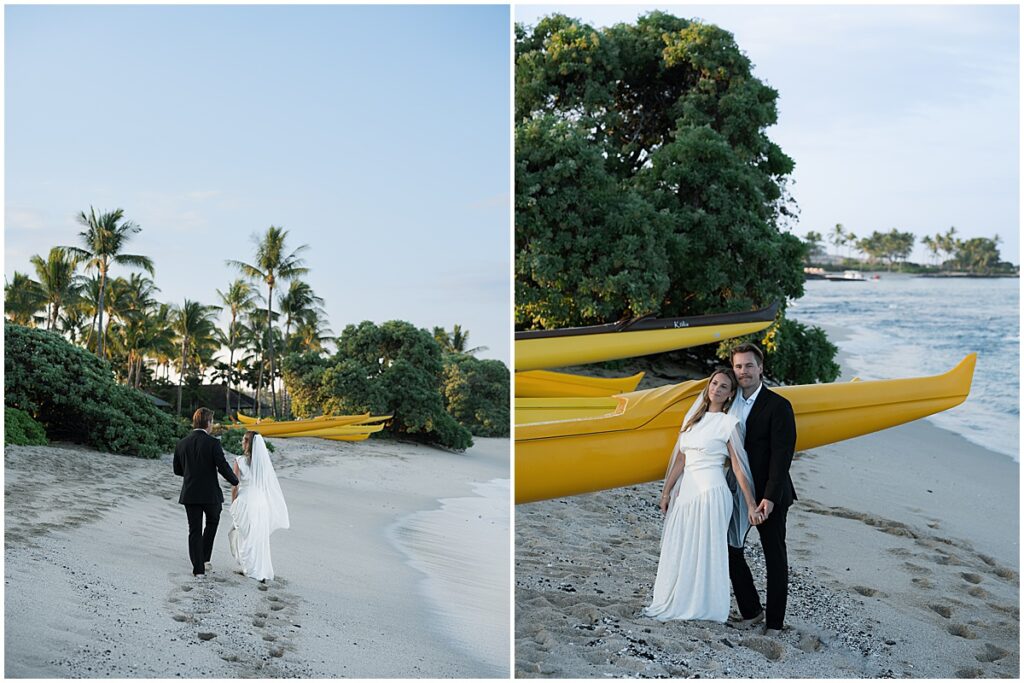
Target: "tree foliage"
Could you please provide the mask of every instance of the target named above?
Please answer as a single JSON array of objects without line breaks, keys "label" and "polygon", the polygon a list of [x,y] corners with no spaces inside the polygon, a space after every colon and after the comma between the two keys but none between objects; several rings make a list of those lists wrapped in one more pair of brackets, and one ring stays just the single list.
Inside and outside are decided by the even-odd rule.
[{"label": "tree foliage", "polygon": [[776,120],[776,92],[751,74],[751,65],[729,33],[715,26],[654,11],[633,23],[598,29],[561,15],[546,17],[532,31],[517,25],[516,68],[516,321],[520,329],[601,323],[627,316],[651,313],[671,316],[746,309],[802,295],[804,248],[798,238],[779,230],[794,208],[785,187],[794,164],[765,133]]},{"label": "tree foliage", "polygon": [[338,352],[329,359],[320,360],[313,354],[287,356],[283,365],[285,378],[293,394],[293,409],[297,415],[324,414],[353,414],[367,412],[393,415],[390,432],[460,450],[472,445],[471,433],[445,410],[442,388],[444,373],[441,348],[431,334],[403,321],[390,321],[379,325],[365,321],[357,325],[348,325],[337,339]]},{"label": "tree foliage", "polygon": [[882,260],[886,261],[890,270],[897,261],[905,261],[912,251],[917,237],[912,232],[903,232],[893,228],[887,233],[875,231],[869,236],[858,241],[856,246],[873,261]]},{"label": "tree foliage", "polygon": [[116,383],[111,365],[85,350],[72,345],[56,333],[5,323],[5,405],[23,410],[42,424],[51,439],[64,439],[87,444],[103,451],[154,458],[173,449],[177,436],[177,425],[171,417],[157,409],[146,395],[139,391]]},{"label": "tree foliage", "polygon": [[45,445],[47,441],[45,431],[42,425],[31,417],[27,412],[16,408],[5,406],[4,443],[8,445]]},{"label": "tree foliage", "polygon": [[508,437],[510,433],[510,376],[508,368],[500,361],[478,359],[466,354],[448,353],[444,360],[444,401],[446,409],[460,424],[469,429],[474,436],[489,437]]}]

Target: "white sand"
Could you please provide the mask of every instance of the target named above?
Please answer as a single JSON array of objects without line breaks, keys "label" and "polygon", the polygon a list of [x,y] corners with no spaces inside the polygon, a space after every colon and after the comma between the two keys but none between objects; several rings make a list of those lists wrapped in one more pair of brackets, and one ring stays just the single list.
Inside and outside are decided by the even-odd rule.
[{"label": "white sand", "polygon": [[[786,630],[777,639],[711,622],[657,622],[639,614],[649,602],[659,554],[661,518],[655,507],[661,482],[516,507],[516,675],[557,677],[658,676],[689,677],[997,677],[1019,678],[1019,468],[1015,462],[923,421],[797,455],[791,470],[800,500],[791,508],[788,520],[790,591]],[[765,571],[756,532],[750,533],[745,550],[763,600]]]},{"label": "white sand", "polygon": [[[494,665],[472,654],[457,641],[419,586],[425,577],[392,542],[387,530],[408,514],[439,508],[438,499],[472,496],[474,483],[508,476],[508,440],[482,440],[463,456],[417,445],[379,440],[350,444],[311,439],[277,440],[274,458],[289,507],[292,527],[273,534],[272,549],[277,578],[264,587],[235,573],[227,547],[228,511],[223,514],[213,557],[214,573],[203,583],[191,578],[186,545],[187,525],[182,507],[176,503],[180,480],[172,474],[169,459],[146,461],[99,453],[74,446],[12,447],[5,452],[6,529],[5,675],[9,677],[473,677],[494,675]],[[507,571],[489,585],[508,604]],[[479,531],[465,524],[463,543],[472,547]],[[455,614],[476,614],[472,600],[466,606],[452,605]]]}]

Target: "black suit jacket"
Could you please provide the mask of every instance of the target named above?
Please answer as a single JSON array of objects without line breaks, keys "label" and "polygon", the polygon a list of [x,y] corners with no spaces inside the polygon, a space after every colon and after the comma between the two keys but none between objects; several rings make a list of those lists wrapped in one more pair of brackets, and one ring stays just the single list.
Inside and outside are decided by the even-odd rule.
[{"label": "black suit jacket", "polygon": [[173,465],[175,474],[184,478],[178,503],[183,504],[212,504],[224,502],[224,497],[217,476],[217,471],[233,485],[238,485],[238,479],[227,462],[220,441],[203,430],[196,429],[178,442],[175,451]]},{"label": "black suit jacket", "polygon": [[794,453],[796,440],[796,429],[794,415],[790,401],[762,386],[747,418],[744,444],[748,457],[757,501],[767,498],[776,506],[788,507],[797,497],[789,472]]}]

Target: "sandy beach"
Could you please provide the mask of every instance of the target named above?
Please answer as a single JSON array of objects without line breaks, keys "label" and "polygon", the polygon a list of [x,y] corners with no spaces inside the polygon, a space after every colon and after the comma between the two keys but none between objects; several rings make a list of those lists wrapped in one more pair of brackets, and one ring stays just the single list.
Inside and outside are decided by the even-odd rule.
[{"label": "sandy beach", "polygon": [[[508,676],[508,550],[500,573],[487,569],[477,578],[471,598],[450,591],[441,610],[429,588],[445,577],[459,576],[467,567],[417,565],[415,560],[430,547],[421,540],[419,549],[401,548],[394,531],[421,515],[443,510],[447,500],[495,509],[480,486],[509,476],[509,441],[504,439],[480,439],[463,455],[414,444],[377,440],[354,444],[313,439],[275,439],[274,461],[290,511],[291,528],[274,533],[272,547],[276,579],[265,586],[236,574],[227,544],[228,514],[225,508],[214,551],[212,573],[204,582],[192,579],[187,555],[185,514],[176,501],[181,480],[171,473],[170,456],[150,461],[105,454],[68,444],[5,449],[5,676],[41,678],[80,677],[240,678],[245,677],[501,677]],[[449,518],[446,540],[469,547],[489,547],[482,519]],[[453,634],[476,622],[476,638],[490,647],[470,648]],[[508,536],[508,519],[488,517],[486,533]],[[481,616],[480,602],[505,605],[504,614]]]},{"label": "sandy beach", "polygon": [[[993,453],[922,420],[896,428],[798,454],[791,469],[799,500],[789,511],[787,536],[790,567],[790,589],[786,630],[775,638],[713,622],[658,622],[640,615],[649,602],[659,554],[662,517],[656,508],[661,482],[516,507],[515,578],[516,677],[812,677],[1017,678],[1019,674],[1019,465],[1003,454]],[[746,554],[763,600],[764,592],[763,559],[755,531],[747,539]]]}]

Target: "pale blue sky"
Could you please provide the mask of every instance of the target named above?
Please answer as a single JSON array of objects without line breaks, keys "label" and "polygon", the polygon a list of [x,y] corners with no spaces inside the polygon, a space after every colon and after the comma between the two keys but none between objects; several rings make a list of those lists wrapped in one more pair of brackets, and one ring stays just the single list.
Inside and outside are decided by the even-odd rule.
[{"label": "pale blue sky", "polygon": [[334,333],[350,323],[404,319],[426,329],[458,323],[470,331],[470,344],[490,347],[480,356],[510,362],[509,187],[510,183],[509,8],[505,6],[6,6],[5,275],[30,271],[29,256],[77,240],[76,214],[92,205],[103,211],[119,207],[143,229],[127,251],[154,257],[159,300],[180,303],[186,296],[211,305],[236,275],[224,259],[251,261],[255,249],[250,237],[273,224],[288,229],[291,247],[308,244],[309,283],[324,299]]},{"label": "pale blue sky", "polygon": [[[514,8],[515,20],[530,25],[556,10],[599,27],[632,21],[655,8],[686,18],[700,18],[729,30],[754,65],[754,74],[778,91],[779,122],[768,133],[796,163],[792,192],[802,212],[793,232],[802,236],[811,230],[827,233],[838,222],[861,237],[895,227],[924,237],[956,226],[961,236],[1001,236],[1003,258],[1019,264],[1019,10],[1017,6],[753,5],[525,5]],[[918,244],[913,258],[926,262],[925,249]]]}]

